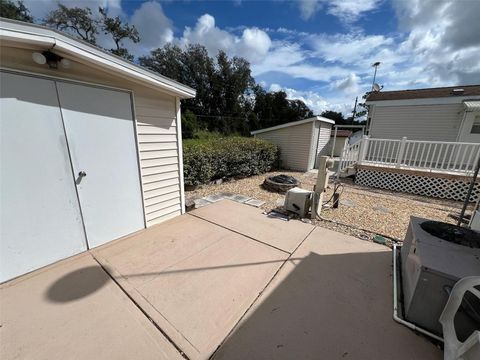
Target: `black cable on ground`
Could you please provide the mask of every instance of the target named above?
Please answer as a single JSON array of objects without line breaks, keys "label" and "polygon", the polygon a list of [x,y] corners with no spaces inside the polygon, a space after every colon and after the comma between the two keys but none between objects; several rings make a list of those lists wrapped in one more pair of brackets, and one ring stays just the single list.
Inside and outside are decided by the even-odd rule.
[{"label": "black cable on ground", "polygon": [[[367,229],[362,228],[344,223],[338,221],[325,218],[321,216],[318,212],[318,207],[315,211],[316,218],[320,220],[329,222],[344,226],[348,228],[357,230],[372,234],[381,236],[382,237],[390,240],[396,243],[402,243],[402,240],[394,238],[390,236],[372,231]],[[323,204],[324,205],[328,203],[328,201]],[[344,185],[338,184],[339,185],[343,186]],[[332,197],[330,198],[333,198],[333,194]],[[343,193],[343,188],[342,191]],[[335,189],[334,192],[335,194]]]},{"label": "black cable on ground", "polygon": [[390,240],[396,243],[402,243],[403,241],[384,234],[378,233],[371,230],[366,229],[351,225],[322,217],[317,212],[317,218],[320,220],[334,223],[343,226],[353,229],[358,230],[372,234],[378,235],[385,238]]},{"label": "black cable on ground", "polygon": [[339,183],[336,183],[334,187],[333,193],[331,197],[327,201],[322,204],[322,206],[326,205],[330,202],[331,202],[334,197],[334,196],[337,192],[339,188],[341,188],[341,192],[340,192],[339,196],[343,193],[344,189],[345,188],[343,184]]}]

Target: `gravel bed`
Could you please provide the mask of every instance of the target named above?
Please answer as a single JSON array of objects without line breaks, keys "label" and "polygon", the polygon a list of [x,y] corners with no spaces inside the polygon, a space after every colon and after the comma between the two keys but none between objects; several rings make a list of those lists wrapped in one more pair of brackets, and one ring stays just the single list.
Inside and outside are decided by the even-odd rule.
[{"label": "gravel bed", "polygon": [[[350,180],[342,180],[343,190],[340,197],[341,203],[337,209],[327,208],[322,211],[322,217],[335,222],[316,220],[317,225],[352,235],[365,240],[370,239],[376,234],[384,235],[396,239],[403,240],[408,226],[410,215],[452,223],[456,222],[448,214],[458,214],[462,206],[462,202],[448,201],[401,193],[364,187],[356,185]],[[264,201],[263,209],[268,211],[277,207],[283,203],[284,195],[264,190],[261,185],[266,177],[281,174],[285,174],[293,176],[301,182],[301,188],[312,190],[316,180],[316,172],[303,173],[299,172],[284,171],[258,175],[243,179],[229,181],[216,185],[206,185],[193,191],[188,191],[185,196],[190,199],[194,199],[217,193],[225,192],[244,195]],[[323,200],[328,201],[333,192],[333,186],[331,182]],[[349,226],[340,225],[334,222],[342,223]]]}]

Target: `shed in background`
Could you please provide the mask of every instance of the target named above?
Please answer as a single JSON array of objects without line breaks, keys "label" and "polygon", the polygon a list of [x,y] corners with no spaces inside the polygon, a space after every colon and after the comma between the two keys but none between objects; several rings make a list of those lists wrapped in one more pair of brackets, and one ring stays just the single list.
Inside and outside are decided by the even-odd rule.
[{"label": "shed in background", "polygon": [[320,155],[327,155],[327,145],[330,140],[332,127],[335,123],[333,120],[319,116],[316,116],[311,118],[305,119],[251,132],[254,137],[272,142],[280,147],[281,153],[281,168],[301,171],[307,171],[317,167],[317,160]]}]

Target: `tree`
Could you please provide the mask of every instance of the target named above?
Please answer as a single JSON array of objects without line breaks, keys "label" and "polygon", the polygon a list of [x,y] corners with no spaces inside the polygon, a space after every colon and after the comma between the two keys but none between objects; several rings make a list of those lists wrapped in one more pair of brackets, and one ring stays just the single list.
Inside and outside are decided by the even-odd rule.
[{"label": "tree", "polygon": [[279,125],[289,122],[301,120],[313,116],[313,112],[300,100],[291,100],[287,99],[287,95],[284,91],[270,92],[266,92],[261,86],[257,85],[254,89],[255,104],[253,110],[255,113],[258,120],[255,125],[251,130]]},{"label": "tree", "polygon": [[189,110],[188,110],[181,115],[182,129],[182,137],[185,138],[193,138],[196,132],[199,130],[198,125],[197,118],[194,113]]},{"label": "tree", "polygon": [[2,17],[25,22],[32,23],[34,22],[34,18],[31,15],[29,9],[26,8],[22,1],[18,1],[17,4],[10,0],[0,0],[0,17]]},{"label": "tree", "polygon": [[54,27],[59,30],[68,32],[72,32],[85,41],[95,45],[96,43],[96,35],[98,34],[97,23],[92,17],[92,13],[90,8],[81,8],[77,7],[69,8],[62,4],[58,4],[58,8],[50,12],[45,20],[45,23],[50,26]]},{"label": "tree", "polygon": [[137,43],[141,40],[138,32],[134,25],[130,26],[128,23],[124,24],[119,16],[113,17],[108,16],[106,8],[99,7],[99,12],[101,15],[101,19],[100,26],[104,33],[111,36],[116,46],[116,48],[108,50],[112,53],[127,59],[133,62],[134,56],[130,54],[126,48],[122,46],[122,41],[125,39],[130,39],[132,42]]},{"label": "tree", "polygon": [[139,58],[140,64],[165,76],[172,78],[197,90],[196,98],[182,101],[182,109],[191,111],[196,115],[198,128],[225,134],[238,133],[246,135],[249,131],[248,113],[246,111],[247,95],[254,82],[251,73],[249,63],[244,59],[235,57],[230,59],[225,52],[220,51],[215,58],[210,57],[206,48],[200,44],[190,45],[183,49],[176,45],[168,44],[163,47],[152,51],[150,55]]},{"label": "tree", "polygon": [[334,120],[336,125],[345,125],[350,123],[346,120],[341,112],[332,111],[330,110],[326,110],[321,113],[320,116],[333,120]]}]

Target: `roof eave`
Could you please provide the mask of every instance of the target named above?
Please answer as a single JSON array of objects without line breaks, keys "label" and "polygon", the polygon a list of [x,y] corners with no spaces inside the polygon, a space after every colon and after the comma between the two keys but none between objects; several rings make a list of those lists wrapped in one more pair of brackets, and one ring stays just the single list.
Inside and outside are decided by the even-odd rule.
[{"label": "roof eave", "polygon": [[335,123],[335,121],[330,119],[319,116],[315,116],[315,117],[305,119],[293,122],[286,123],[263,129],[257,130],[250,132],[251,135],[254,135],[270,131],[278,130],[284,128],[301,125],[310,122],[318,121],[332,124],[333,126]]},{"label": "roof eave", "polygon": [[93,63],[108,72],[113,72],[121,74],[142,83],[147,84],[151,87],[160,88],[165,91],[181,98],[193,98],[196,94],[195,90],[166,77],[160,75],[140,67],[114,55],[105,52],[91,45],[72,38],[55,30],[32,24],[28,24],[12,20],[1,18],[0,25],[0,41],[8,41],[34,45],[52,49],[65,55],[71,55],[89,63]]}]

